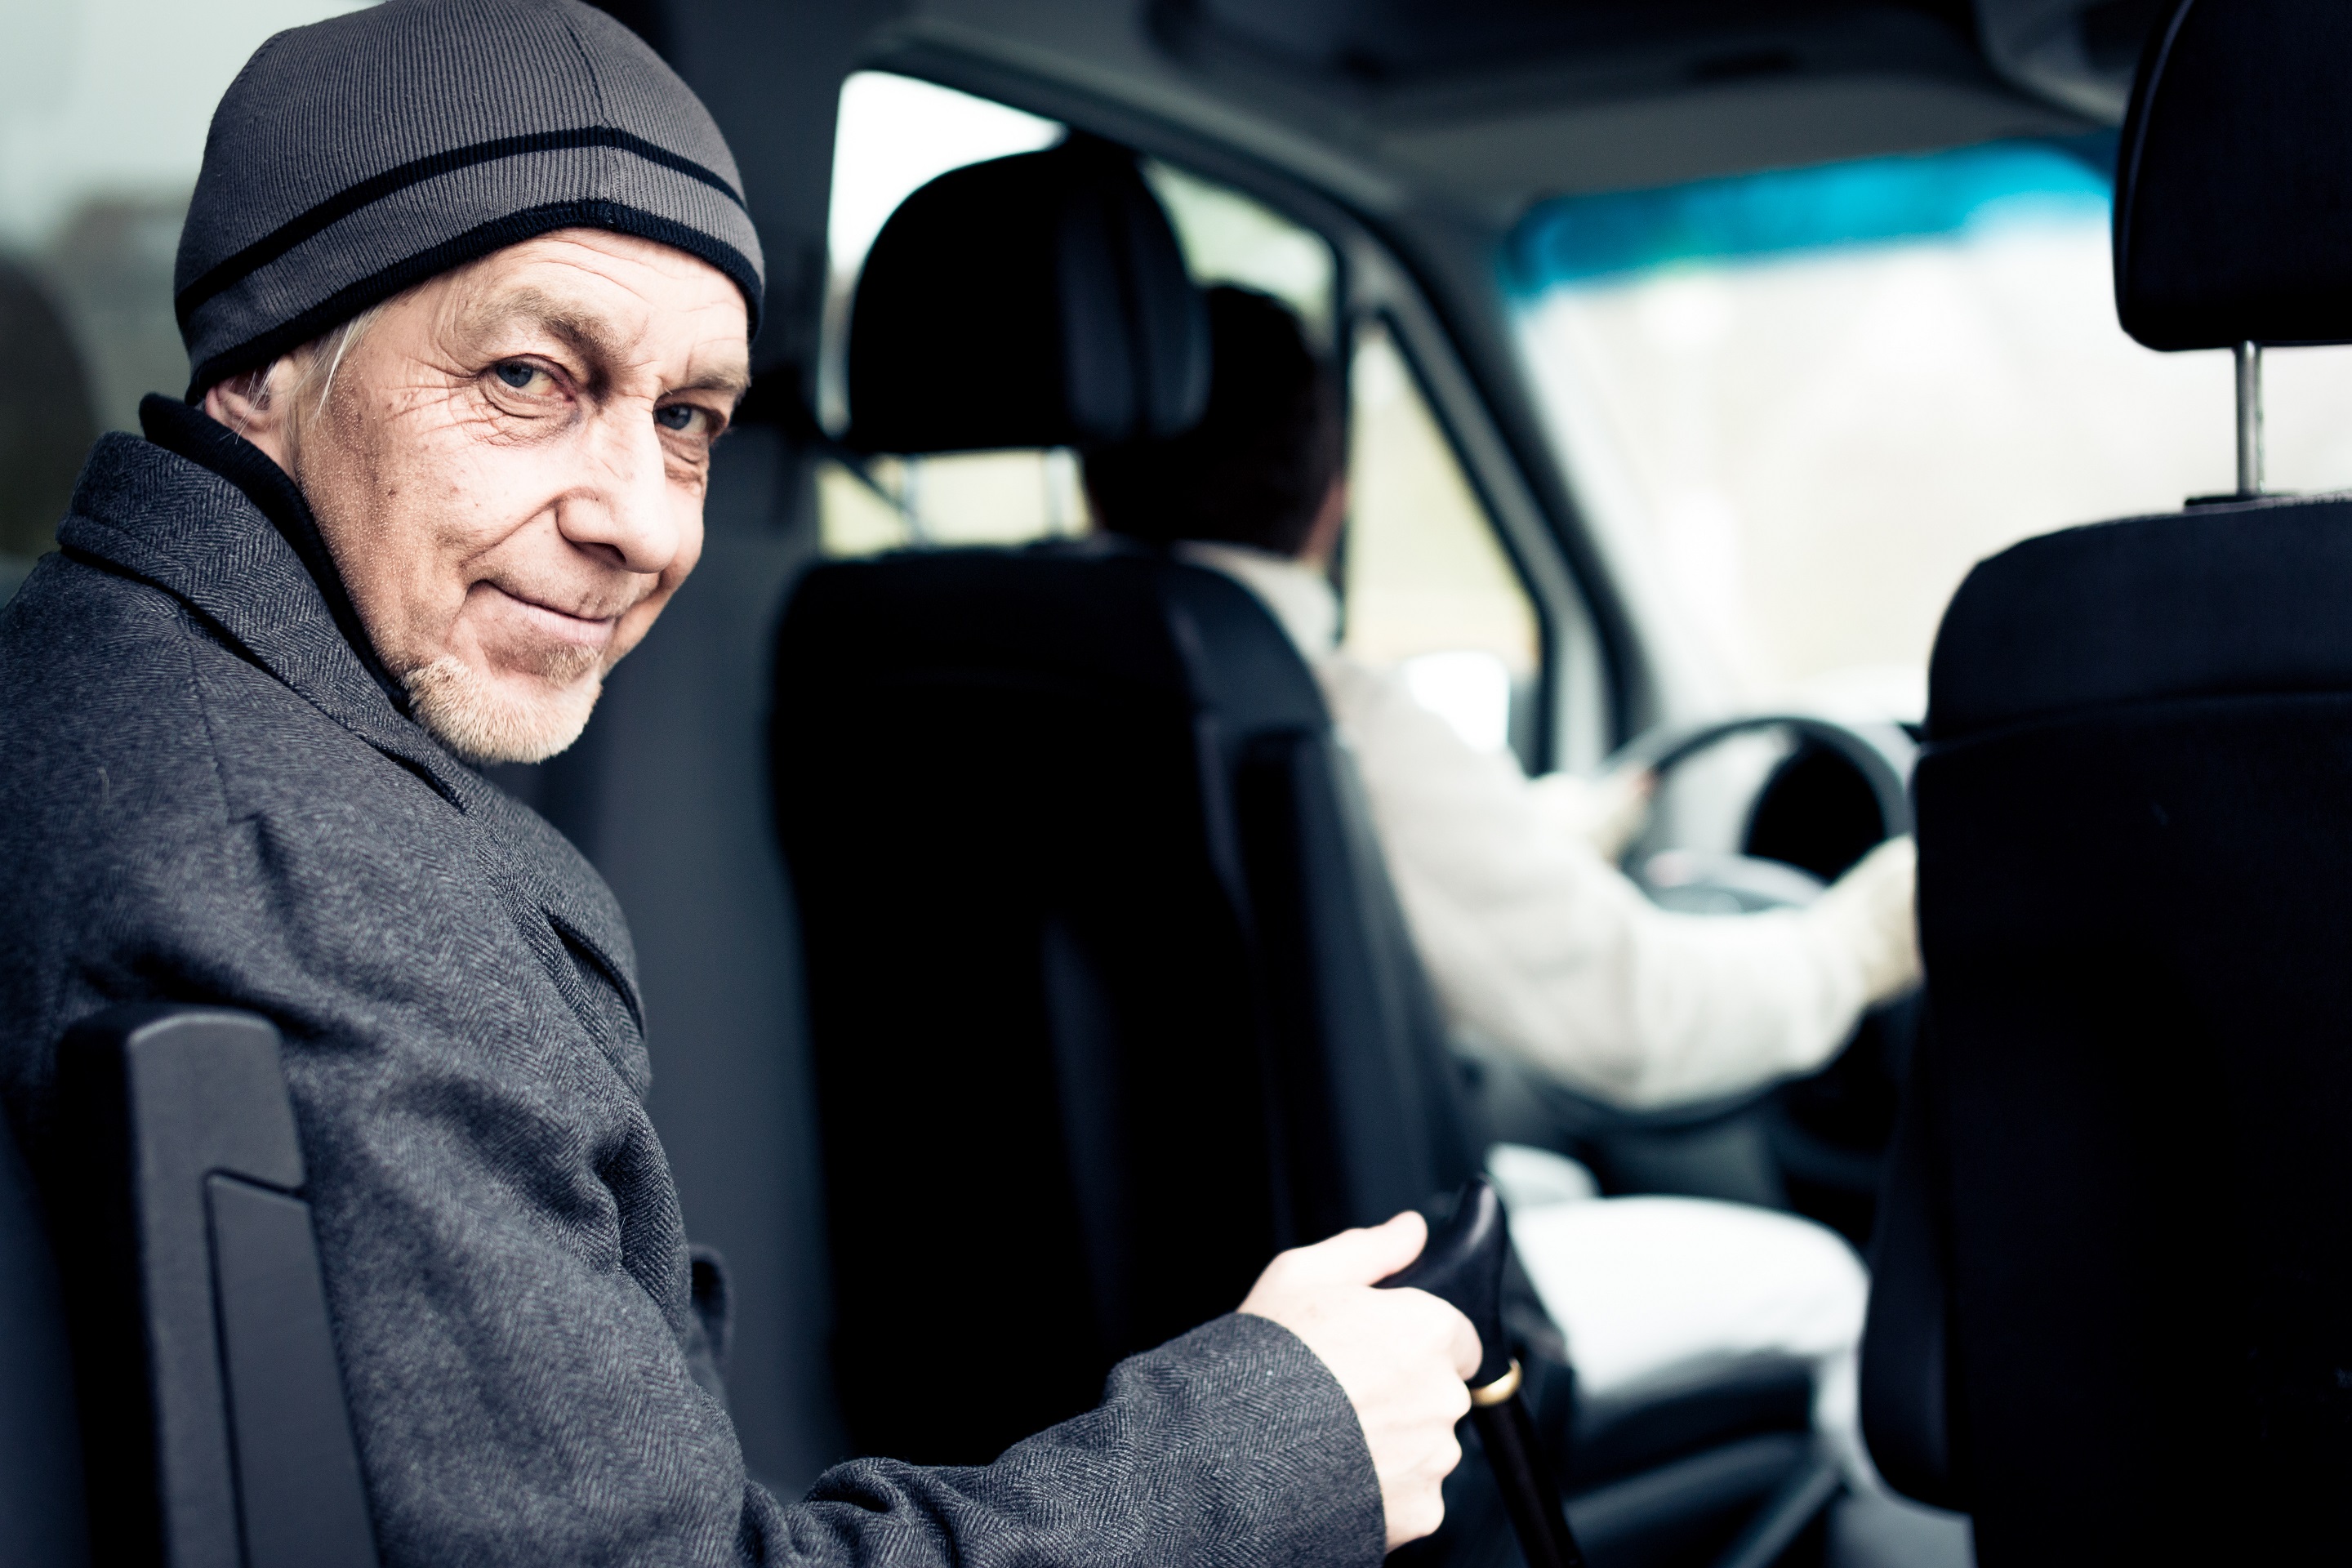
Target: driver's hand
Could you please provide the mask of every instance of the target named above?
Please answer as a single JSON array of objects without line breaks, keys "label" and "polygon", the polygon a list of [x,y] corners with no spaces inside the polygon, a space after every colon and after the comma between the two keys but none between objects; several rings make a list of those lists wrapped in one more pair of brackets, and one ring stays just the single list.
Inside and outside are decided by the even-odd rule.
[{"label": "driver's hand", "polygon": [[1239,1310],[1278,1322],[1306,1343],[1336,1378],[1355,1411],[1373,1463],[1382,1499],[1389,1551],[1434,1531],[1444,1516],[1440,1486],[1462,1458],[1454,1427],[1470,1409],[1465,1380],[1477,1370],[1482,1351],[1475,1330],[1460,1310],[1416,1289],[1374,1289],[1372,1285],[1412,1262],[1427,1239],[1422,1216],[1408,1210],[1379,1227],[1347,1231],[1314,1246],[1284,1252],[1269,1264]]},{"label": "driver's hand", "polygon": [[1863,972],[1867,1005],[1875,1005],[1917,986],[1922,977],[1915,903],[1916,854],[1913,839],[1906,836],[1883,842],[1846,872],[1806,912],[1806,917],[1832,932],[1833,942],[1856,959]]},{"label": "driver's hand", "polygon": [[1646,825],[1656,784],[1655,773],[1646,767],[1630,765],[1589,779],[1568,773],[1549,773],[1532,782],[1532,793],[1541,813],[1559,830],[1589,846],[1601,859],[1616,864]]}]

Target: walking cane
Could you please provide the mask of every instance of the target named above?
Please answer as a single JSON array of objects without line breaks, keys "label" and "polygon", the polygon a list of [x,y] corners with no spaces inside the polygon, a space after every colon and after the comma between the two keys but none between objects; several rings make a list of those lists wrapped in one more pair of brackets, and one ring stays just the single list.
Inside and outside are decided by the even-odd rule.
[{"label": "walking cane", "polygon": [[1583,1568],[1584,1559],[1567,1522],[1557,1479],[1541,1447],[1531,1415],[1520,1393],[1521,1369],[1509,1354],[1501,1321],[1502,1279],[1508,1238],[1500,1201],[1488,1182],[1477,1177],[1465,1185],[1450,1219],[1431,1236],[1422,1255],[1406,1268],[1380,1282],[1381,1288],[1418,1288],[1446,1300],[1467,1316],[1480,1338],[1484,1360],[1469,1382],[1473,1420],[1526,1559],[1527,1568]]}]

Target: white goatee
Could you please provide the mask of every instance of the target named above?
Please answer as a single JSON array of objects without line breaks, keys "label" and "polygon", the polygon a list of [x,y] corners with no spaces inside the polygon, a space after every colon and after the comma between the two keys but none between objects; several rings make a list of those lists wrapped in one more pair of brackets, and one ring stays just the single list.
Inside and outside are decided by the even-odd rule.
[{"label": "white goatee", "polygon": [[538,763],[563,752],[581,736],[601,693],[603,656],[599,649],[572,647],[550,651],[529,684],[492,679],[453,655],[445,655],[405,673],[404,679],[417,721],[451,750],[477,763]]}]

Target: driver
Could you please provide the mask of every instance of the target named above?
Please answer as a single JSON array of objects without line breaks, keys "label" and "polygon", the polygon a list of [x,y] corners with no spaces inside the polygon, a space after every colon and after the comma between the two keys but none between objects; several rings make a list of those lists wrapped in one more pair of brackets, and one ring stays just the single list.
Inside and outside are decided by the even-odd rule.
[{"label": "driver", "polygon": [[[1415,942],[1452,1021],[1580,1091],[1626,1108],[1652,1108],[1732,1094],[1818,1068],[1840,1048],[1865,1007],[1909,990],[1920,976],[1913,919],[1914,849],[1907,837],[1879,846],[1809,908],[1729,918],[1677,914],[1654,906],[1612,864],[1646,794],[1632,781],[1528,780],[1509,755],[1477,752],[1412,697],[1399,677],[1360,664],[1338,649],[1339,606],[1328,574],[1346,514],[1339,385],[1288,309],[1265,295],[1227,286],[1208,290],[1213,366],[1206,414],[1192,431],[1164,442],[1095,451],[1085,458],[1087,490],[1100,527],[1230,575],[1257,595],[1318,676],[1340,736],[1350,745]],[[1569,1162],[1514,1149],[1496,1157],[1496,1181],[1513,1199],[1513,1237],[1522,1259],[1569,1342],[1581,1387],[1602,1394],[1696,1357],[1747,1351],[1790,1352],[1820,1363],[1818,1418],[1866,1479],[1855,1436],[1853,1354],[1861,1331],[1867,1276],[1841,1238],[1805,1219],[1734,1205],[1657,1197],[1534,1206],[1529,1196],[1589,1194],[1591,1177]]]},{"label": "driver", "polygon": [[1568,1086],[1626,1110],[1652,1109],[1731,1095],[1822,1067],[1851,1035],[1864,1009],[1914,988],[1920,975],[1913,915],[1914,847],[1906,837],[1879,846],[1809,907],[1729,918],[1680,914],[1655,906],[1612,863],[1638,822],[1646,779],[1526,778],[1510,754],[1478,752],[1412,697],[1400,676],[1360,664],[1338,648],[1339,608],[1328,574],[1347,512],[1338,384],[1286,307],[1255,291],[1219,286],[1207,300],[1214,350],[1209,407],[1194,430],[1166,442],[1094,452],[1085,479],[1101,527],[1234,576],[1263,600],[1312,667],[1363,779],[1391,873],[1423,959],[1453,1022]]}]

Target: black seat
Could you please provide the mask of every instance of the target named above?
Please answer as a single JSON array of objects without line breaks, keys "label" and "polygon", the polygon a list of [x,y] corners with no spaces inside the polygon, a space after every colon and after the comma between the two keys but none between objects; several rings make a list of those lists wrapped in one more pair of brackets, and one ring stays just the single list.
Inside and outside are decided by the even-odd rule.
[{"label": "black seat", "polygon": [[[1405,1208],[1475,1171],[1395,927],[1362,915],[1363,826],[1342,807],[1320,696],[1278,629],[1236,584],[1146,554],[968,551],[829,565],[804,579],[779,639],[775,738],[779,820],[802,906],[835,1263],[844,1395],[854,1435],[870,1451],[969,1461],[1091,1405],[1110,1363],[1233,1307],[1274,1250]],[[955,1398],[929,1396],[942,1364],[957,1366]]]},{"label": "black seat", "polygon": [[[1094,1404],[1111,1363],[1234,1307],[1274,1251],[1423,1203],[1475,1172],[1483,1145],[1352,775],[1309,670],[1270,615],[1237,583],[1145,550],[1098,541],[1012,550],[930,551],[821,566],[804,576],[779,630],[772,736],[777,820],[800,906],[835,1267],[838,1385],[853,1437],[864,1451],[968,1463]],[[1147,438],[1192,418],[1206,373],[1185,323],[1197,309],[1165,219],[1124,153],[1085,143],[944,175],[893,216],[859,284],[851,343],[852,437],[919,450]],[[1809,1370],[1797,1363],[1730,1370],[1719,1399],[1675,1387],[1649,1411],[1591,1407],[1572,1417],[1558,1362],[1543,1412],[1557,1439],[1580,1438],[1568,1469],[1601,1563],[1702,1560],[1806,1464]],[[989,293],[998,266],[972,244],[969,216],[982,195],[1053,235],[1060,296]],[[1465,1492],[1454,1562],[1513,1550],[1499,1513]],[[1072,336],[1091,336],[1120,391],[1087,390],[1052,367]],[[1049,362],[1007,377],[982,416],[961,412],[982,362],[1012,353]],[[1559,1341],[1524,1289],[1517,1315],[1530,1354]],[[878,330],[902,293],[918,295],[928,336]],[[1027,336],[1003,331],[1005,310],[1030,318]],[[1712,1462],[1665,1474],[1701,1450]],[[1034,238],[1003,237],[1016,259]]]},{"label": "black seat", "polygon": [[[1978,566],[1948,609],[1933,654],[1927,740],[1916,777],[1928,1022],[1892,1163],[1864,1356],[1864,1429],[1886,1477],[1920,1500],[1971,1510],[1985,1565],[2095,1561],[2343,1561],[2352,1542],[2352,1166],[2341,1151],[2352,1087],[2344,886],[2352,885],[2352,499],[2248,496],[2031,540]],[[2117,295],[2124,326],[2151,348],[2352,341],[2352,144],[2337,130],[2343,83],[2352,79],[2352,11],[2315,0],[2210,0],[2177,7],[2144,62],[2123,144],[2116,203]],[[2241,487],[2259,491],[2259,463],[2247,452]]]},{"label": "black seat", "polygon": [[253,1016],[215,1009],[121,1007],[76,1026],[62,1045],[47,1145],[59,1152],[45,1205],[55,1263],[12,1140],[0,1133],[0,1321],[11,1336],[0,1380],[0,1561],[29,1567],[156,1563],[223,1568],[372,1568],[375,1552],[302,1184],[303,1169],[272,1026]]}]

